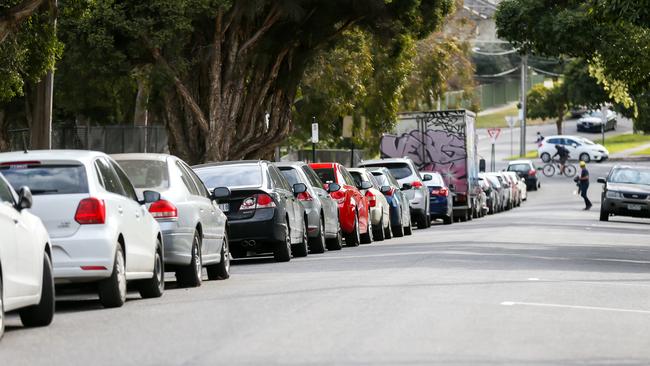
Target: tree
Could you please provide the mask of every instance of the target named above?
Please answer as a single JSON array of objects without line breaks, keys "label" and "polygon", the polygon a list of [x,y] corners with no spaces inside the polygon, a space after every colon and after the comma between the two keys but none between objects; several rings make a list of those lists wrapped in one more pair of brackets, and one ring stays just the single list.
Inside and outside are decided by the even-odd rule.
[{"label": "tree", "polygon": [[543,120],[556,118],[557,133],[562,135],[562,125],[564,118],[568,110],[568,101],[566,97],[565,89],[561,86],[556,86],[548,88],[541,84],[539,84],[532,87],[527,96],[527,118],[538,118]]},{"label": "tree", "polygon": [[5,4],[0,5],[0,43],[4,42],[9,35],[13,32],[15,32],[20,23],[28,19],[46,0],[24,0],[13,5],[11,1]]}]

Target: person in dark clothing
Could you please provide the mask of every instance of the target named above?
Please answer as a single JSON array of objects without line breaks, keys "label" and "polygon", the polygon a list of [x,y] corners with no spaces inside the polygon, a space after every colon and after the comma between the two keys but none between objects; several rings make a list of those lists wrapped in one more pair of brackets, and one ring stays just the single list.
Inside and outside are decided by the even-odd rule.
[{"label": "person in dark clothing", "polygon": [[555,145],[556,151],[552,158],[559,157],[559,161],[561,166],[560,173],[560,175],[564,174],[565,166],[567,160],[568,160],[570,152],[564,146],[557,144]]},{"label": "person in dark clothing", "polygon": [[537,136],[536,140],[536,144],[539,146],[540,146],[544,139],[544,136],[538,131],[536,135]]},{"label": "person in dark clothing", "polygon": [[577,182],[579,188],[580,194],[584,200],[585,204],[585,210],[589,210],[592,206],[591,202],[587,196],[587,192],[589,185],[589,172],[586,167],[586,163],[584,161],[580,161],[581,172]]}]

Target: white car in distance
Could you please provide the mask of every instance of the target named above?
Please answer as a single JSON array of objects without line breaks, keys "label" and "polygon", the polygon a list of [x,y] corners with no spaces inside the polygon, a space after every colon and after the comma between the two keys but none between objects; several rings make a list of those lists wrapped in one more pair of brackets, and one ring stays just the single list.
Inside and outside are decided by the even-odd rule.
[{"label": "white car in distance", "polygon": [[32,212],[42,220],[51,239],[55,284],[97,283],[100,302],[106,307],[121,307],[126,299],[127,281],[134,281],[142,297],[160,297],[164,290],[164,275],[162,236],[159,225],[144,205],[158,201],[161,194],[151,191],[144,191],[144,201],[138,201],[135,189],[124,172],[113,159],[101,152],[64,150],[0,153],[0,171],[13,187],[29,186],[34,197]]},{"label": "white car in distance", "polygon": [[557,151],[555,147],[557,145],[561,145],[568,149],[570,154],[569,157],[570,160],[579,160],[587,162],[593,161],[602,162],[608,158],[609,154],[608,150],[600,144],[597,144],[585,138],[578,136],[559,135],[555,136],[548,136],[543,140],[538,149],[538,155],[544,163],[548,163]]},{"label": "white car in distance", "polygon": [[0,174],[0,232],[2,236],[0,243],[0,338],[3,334],[5,326],[5,312],[17,310],[24,326],[45,326],[50,324],[53,318],[55,304],[50,242],[45,228],[40,219],[29,212],[32,202],[32,195],[28,188],[22,187],[18,196],[8,183]]}]

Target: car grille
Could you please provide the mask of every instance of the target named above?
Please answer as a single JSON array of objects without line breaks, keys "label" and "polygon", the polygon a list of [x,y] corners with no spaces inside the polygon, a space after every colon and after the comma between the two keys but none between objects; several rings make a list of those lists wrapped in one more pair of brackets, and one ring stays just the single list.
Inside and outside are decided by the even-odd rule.
[{"label": "car grille", "polygon": [[645,194],[627,193],[623,193],[624,198],[631,199],[638,199],[643,200],[647,199],[648,195],[649,194]]}]

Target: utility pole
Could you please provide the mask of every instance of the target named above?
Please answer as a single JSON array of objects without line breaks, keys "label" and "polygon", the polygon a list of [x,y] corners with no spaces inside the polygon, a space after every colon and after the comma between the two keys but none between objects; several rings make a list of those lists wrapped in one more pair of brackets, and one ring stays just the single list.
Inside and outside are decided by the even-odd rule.
[{"label": "utility pole", "polygon": [[526,153],[526,117],[527,113],[526,100],[527,83],[528,69],[528,57],[525,53],[521,58],[521,99],[520,119],[521,121],[520,129],[521,133],[520,140],[520,156],[524,157]]}]

